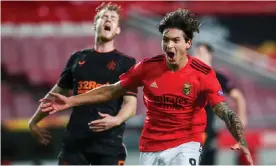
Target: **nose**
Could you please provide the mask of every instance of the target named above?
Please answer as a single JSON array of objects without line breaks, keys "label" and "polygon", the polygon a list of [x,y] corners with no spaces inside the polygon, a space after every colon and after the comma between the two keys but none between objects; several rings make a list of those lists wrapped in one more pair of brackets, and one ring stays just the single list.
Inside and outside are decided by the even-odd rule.
[{"label": "nose", "polygon": [[111,22],[111,16],[108,16],[106,20],[106,21]]},{"label": "nose", "polygon": [[174,43],[171,41],[169,41],[167,45],[168,48],[173,48],[174,47]]}]

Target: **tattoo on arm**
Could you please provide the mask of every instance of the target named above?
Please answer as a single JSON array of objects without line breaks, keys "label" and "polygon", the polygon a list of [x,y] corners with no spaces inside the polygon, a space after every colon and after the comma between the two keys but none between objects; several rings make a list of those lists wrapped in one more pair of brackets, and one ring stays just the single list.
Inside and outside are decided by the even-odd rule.
[{"label": "tattoo on arm", "polygon": [[236,113],[231,110],[225,102],[222,102],[217,104],[213,107],[213,111],[225,122],[228,129],[235,139],[243,146],[247,146],[247,142],[246,141],[243,127],[240,119],[236,114]]}]

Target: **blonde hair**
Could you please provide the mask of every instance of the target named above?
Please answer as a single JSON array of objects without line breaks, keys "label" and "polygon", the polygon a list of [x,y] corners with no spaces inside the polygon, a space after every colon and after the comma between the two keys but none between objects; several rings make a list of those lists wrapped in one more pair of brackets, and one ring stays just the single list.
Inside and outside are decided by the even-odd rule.
[{"label": "blonde hair", "polygon": [[115,11],[118,15],[120,19],[121,10],[121,6],[116,4],[113,4],[110,2],[106,4],[104,1],[103,3],[96,8],[96,12],[97,12],[94,18],[94,24],[100,17],[100,12],[104,10]]}]

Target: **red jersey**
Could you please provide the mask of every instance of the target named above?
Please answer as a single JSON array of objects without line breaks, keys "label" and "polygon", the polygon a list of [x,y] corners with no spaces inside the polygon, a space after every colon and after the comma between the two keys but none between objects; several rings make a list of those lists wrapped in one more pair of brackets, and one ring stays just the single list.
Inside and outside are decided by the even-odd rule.
[{"label": "red jersey", "polygon": [[121,75],[120,78],[120,84],[127,89],[134,89],[140,86],[143,86],[143,97],[144,103],[147,109],[143,130],[141,135],[139,148],[141,152],[154,152],[169,149],[184,143],[193,141],[202,143],[203,139],[202,135],[206,126],[206,114],[204,108],[208,102],[212,105],[214,105],[225,100],[219,83],[216,77],[214,70],[199,60],[188,56],[188,62],[183,68],[175,72],[169,70],[166,65],[166,59],[164,55],[160,55],[143,61],[132,67],[128,72]]}]

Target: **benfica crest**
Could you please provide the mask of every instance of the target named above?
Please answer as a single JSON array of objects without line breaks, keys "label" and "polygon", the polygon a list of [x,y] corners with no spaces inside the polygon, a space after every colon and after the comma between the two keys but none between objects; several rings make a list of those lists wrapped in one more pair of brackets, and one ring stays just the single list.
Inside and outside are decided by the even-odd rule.
[{"label": "benfica crest", "polygon": [[192,88],[191,84],[186,83],[185,82],[184,87],[182,91],[183,94],[187,96],[189,95],[191,91],[191,86]]}]

